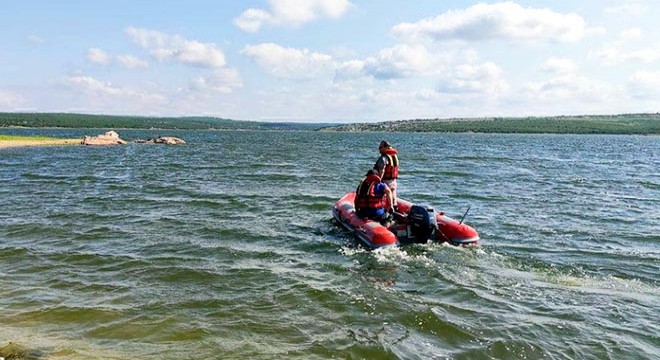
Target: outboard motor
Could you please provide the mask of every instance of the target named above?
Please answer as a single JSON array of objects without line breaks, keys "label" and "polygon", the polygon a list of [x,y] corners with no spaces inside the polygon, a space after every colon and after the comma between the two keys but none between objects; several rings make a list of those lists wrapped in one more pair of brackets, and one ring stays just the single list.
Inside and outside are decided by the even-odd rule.
[{"label": "outboard motor", "polygon": [[408,223],[410,227],[410,237],[411,235],[416,243],[425,243],[430,239],[434,239],[437,226],[435,212],[433,208],[427,205],[420,205],[414,204],[410,209],[408,216]]}]

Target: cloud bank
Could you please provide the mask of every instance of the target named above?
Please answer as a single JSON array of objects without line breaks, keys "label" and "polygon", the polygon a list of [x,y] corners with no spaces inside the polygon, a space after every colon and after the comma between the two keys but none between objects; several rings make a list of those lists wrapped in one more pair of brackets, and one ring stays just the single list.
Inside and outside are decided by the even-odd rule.
[{"label": "cloud bank", "polygon": [[415,23],[403,23],[395,26],[392,30],[394,36],[402,41],[419,40],[447,41],[451,40],[472,41],[499,40],[541,42],[575,42],[585,37],[589,31],[583,18],[576,14],[561,14],[545,8],[525,8],[515,2],[503,2],[492,4],[479,3],[464,10],[448,11],[438,16],[422,20]]},{"label": "cloud bank", "polygon": [[263,44],[246,46],[240,53],[254,60],[261,69],[269,74],[279,78],[286,78],[299,79],[312,78],[332,68],[333,60],[330,55],[314,52],[304,49],[287,48],[273,43],[265,43]]},{"label": "cloud bank", "polygon": [[306,0],[302,1],[290,0],[270,0],[269,2],[271,7],[269,11],[260,9],[250,8],[234,19],[234,25],[240,29],[247,32],[258,32],[264,25],[277,26],[282,26],[284,25],[296,27],[321,18],[329,18],[336,19],[344,15],[353,5],[347,0]]},{"label": "cloud bank", "polygon": [[209,43],[204,43],[194,40],[189,40],[177,35],[171,35],[157,31],[140,28],[129,27],[124,30],[132,41],[148,51],[155,58],[160,61],[169,60],[185,64],[206,68],[220,68],[225,66],[225,57],[223,52],[217,48],[215,44]]}]

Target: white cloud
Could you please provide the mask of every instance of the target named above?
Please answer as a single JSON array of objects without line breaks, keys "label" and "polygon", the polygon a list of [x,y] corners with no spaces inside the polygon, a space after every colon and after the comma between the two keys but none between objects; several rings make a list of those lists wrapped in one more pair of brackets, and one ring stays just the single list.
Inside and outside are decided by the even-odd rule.
[{"label": "white cloud", "polygon": [[197,77],[192,80],[190,86],[190,90],[194,92],[208,93],[210,91],[224,93],[230,93],[234,90],[243,86],[242,80],[237,70],[228,68],[221,68],[213,71],[210,75]]},{"label": "white cloud", "polygon": [[47,41],[45,39],[39,36],[32,34],[27,36],[27,39],[30,43],[40,45],[38,44],[43,44]]},{"label": "white cloud", "polygon": [[324,54],[314,52],[304,49],[286,48],[273,43],[266,43],[257,45],[248,45],[240,53],[253,59],[262,70],[276,77],[283,78],[299,79],[312,78],[332,68],[333,64],[333,60],[331,56]]},{"label": "white cloud", "polygon": [[273,16],[269,13],[265,11],[257,9],[248,9],[237,18],[234,21],[235,26],[246,32],[255,32],[259,31],[263,24],[268,23],[274,23]]},{"label": "white cloud", "polygon": [[364,60],[351,60],[340,63],[336,66],[335,81],[346,81],[357,80],[363,78],[366,74],[364,70]]},{"label": "white cloud", "polygon": [[566,58],[556,57],[552,57],[548,59],[541,65],[540,70],[547,73],[563,74],[575,72],[577,68],[576,64],[571,60]]},{"label": "white cloud", "polygon": [[415,23],[403,23],[395,26],[392,31],[396,37],[405,41],[421,39],[430,39],[438,41],[453,40],[475,41],[497,39],[520,41],[545,42],[576,42],[586,36],[590,31],[582,17],[574,13],[562,14],[543,8],[525,8],[513,2],[502,2],[493,4],[480,3],[463,10],[449,11],[433,18],[425,19]]},{"label": "white cloud", "polygon": [[660,61],[660,49],[656,48],[647,48],[626,52],[622,51],[617,47],[612,46],[610,47],[606,47],[590,54],[589,57],[601,60],[604,64],[613,65],[626,62],[637,62],[650,63]]},{"label": "white cloud", "polygon": [[628,82],[628,89],[631,96],[641,99],[652,99],[657,100],[657,96],[660,92],[660,72],[656,71],[636,71],[630,78]]},{"label": "white cloud", "polygon": [[617,15],[631,15],[638,16],[643,14],[647,11],[647,7],[641,3],[633,2],[625,3],[620,5],[608,7],[607,6],[604,10],[605,13]]},{"label": "white cloud", "polygon": [[88,76],[73,76],[66,79],[69,84],[75,85],[80,87],[80,88],[96,92],[112,95],[120,95],[124,92],[121,89],[114,87],[108,82],[104,82]]},{"label": "white cloud", "polygon": [[[490,106],[508,94],[510,86],[505,79],[502,69],[494,63],[480,61],[477,53],[472,50],[447,49],[432,51],[422,45],[401,44],[393,47],[384,49],[365,59],[357,59],[340,63],[336,67],[335,85],[334,89],[340,94],[341,102],[348,104],[356,111],[369,111],[389,116],[408,118],[422,115],[412,115],[421,113],[437,118],[438,111],[449,106],[466,107],[460,111],[468,112],[471,105],[478,101],[481,106]],[[406,104],[400,106],[394,104]]]},{"label": "white cloud", "polygon": [[422,89],[420,90],[415,92],[414,95],[417,100],[424,101],[437,101],[441,99],[442,95],[436,91],[431,89]]},{"label": "white cloud", "polygon": [[249,32],[255,32],[260,30],[262,26],[267,25],[282,26],[280,25],[297,26],[325,17],[336,19],[345,14],[353,5],[347,0],[307,0],[303,1],[295,0],[270,0],[270,11],[259,9],[250,8],[234,19],[234,24],[242,30]]},{"label": "white cloud", "polygon": [[[574,102],[585,101],[589,102],[598,101],[603,101],[608,98],[615,91],[610,86],[604,83],[591,80],[585,77],[572,74],[568,74],[549,79],[545,81],[535,82],[530,82],[526,84],[524,94],[529,97],[532,101],[565,101]],[[557,109],[555,113],[561,113],[561,109]]]},{"label": "white cloud", "polygon": [[426,47],[419,45],[407,45],[403,44],[393,47],[380,50],[375,56],[367,58],[364,62],[364,72],[369,75],[377,79],[389,79],[402,78],[425,74],[436,74],[444,69],[449,60],[446,56],[430,53]]},{"label": "white cloud", "polygon": [[17,108],[23,106],[26,102],[24,97],[19,93],[7,90],[0,89],[0,109],[9,111],[13,111]]},{"label": "white cloud", "polygon": [[337,66],[335,80],[345,82],[352,80],[362,82],[365,76],[378,80],[390,80],[412,78],[427,80],[435,80],[437,85],[436,91],[445,94],[478,94],[492,96],[499,96],[510,88],[504,79],[501,68],[492,62],[479,62],[477,54],[473,51],[450,51],[432,52],[422,45],[410,45],[402,44],[391,48],[382,49],[378,53],[363,60],[354,60],[341,63]]},{"label": "white cloud", "polygon": [[109,64],[114,61],[115,61],[122,65],[123,67],[131,69],[140,68],[144,68],[149,66],[148,62],[131,55],[124,55],[112,56],[100,49],[96,48],[89,48],[87,55],[87,60],[93,63],[105,65]]},{"label": "white cloud", "polygon": [[147,102],[159,103],[165,100],[162,95],[135,90],[127,88],[122,88],[114,86],[109,82],[102,81],[92,77],[86,76],[73,76],[66,79],[67,83],[77,89],[90,94],[103,97],[118,98],[123,98]]},{"label": "white cloud", "polygon": [[150,51],[150,54],[160,61],[165,60],[171,60],[190,65],[207,68],[219,68],[225,66],[225,58],[224,54],[221,50],[217,49],[215,44],[211,43],[203,43],[198,41],[186,39],[178,35],[171,35],[157,31],[131,27],[125,30],[128,36],[136,43],[142,47]]},{"label": "white cloud", "polygon": [[356,59],[340,63],[336,67],[336,73],[335,80],[340,80],[344,81],[366,76],[381,80],[388,80],[406,78],[418,76],[430,76],[437,75],[445,71],[452,60],[453,53],[432,53],[424,45],[415,45],[401,44],[390,48],[382,49],[372,56],[370,56],[363,60]]},{"label": "white cloud", "polygon": [[502,76],[502,69],[491,61],[479,64],[464,64],[456,66],[447,77],[441,80],[437,88],[438,92],[445,93],[464,93],[483,94],[493,96],[498,96],[507,91],[509,86]]},{"label": "white cloud", "polygon": [[622,31],[619,35],[619,38],[623,40],[630,40],[640,38],[642,34],[642,30],[640,28],[634,27],[635,28],[630,28]]},{"label": "white cloud", "polygon": [[386,90],[374,89],[365,91],[360,98],[362,102],[370,104],[388,104],[399,103],[401,99],[406,97],[406,94],[400,91]]},{"label": "white cloud", "polygon": [[110,61],[110,56],[104,51],[100,49],[96,48],[90,48],[87,53],[87,58],[90,62],[98,64],[102,64],[104,65],[109,63]]},{"label": "white cloud", "polygon": [[116,55],[116,60],[123,66],[130,69],[141,68],[145,68],[149,66],[148,62],[131,55],[118,55],[117,57]]}]

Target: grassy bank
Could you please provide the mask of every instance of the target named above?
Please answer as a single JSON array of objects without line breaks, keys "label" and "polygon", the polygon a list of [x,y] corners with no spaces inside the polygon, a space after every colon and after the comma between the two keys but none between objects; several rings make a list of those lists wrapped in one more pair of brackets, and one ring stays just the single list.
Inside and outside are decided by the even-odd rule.
[{"label": "grassy bank", "polygon": [[81,143],[81,139],[68,139],[56,138],[40,136],[22,136],[6,135],[0,134],[0,148],[5,147],[30,146],[38,146],[61,145],[77,145]]}]

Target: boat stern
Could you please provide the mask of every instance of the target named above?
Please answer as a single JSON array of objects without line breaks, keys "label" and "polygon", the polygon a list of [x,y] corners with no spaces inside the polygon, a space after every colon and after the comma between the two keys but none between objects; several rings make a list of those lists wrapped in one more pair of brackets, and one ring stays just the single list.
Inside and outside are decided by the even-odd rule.
[{"label": "boat stern", "polygon": [[437,233],[438,240],[443,240],[455,246],[460,246],[477,245],[480,239],[478,232],[475,229],[468,225],[443,215],[439,215],[437,219],[438,225]]}]

